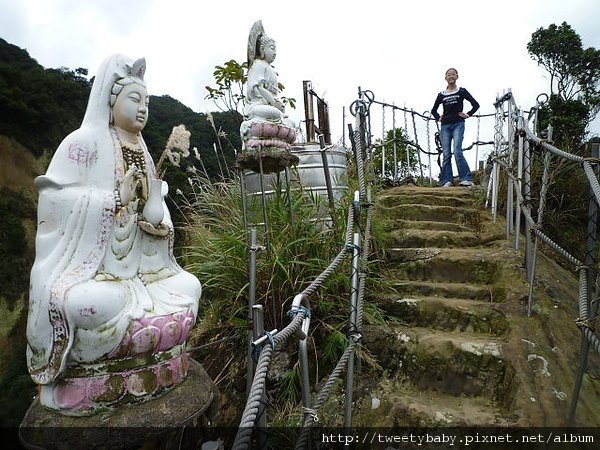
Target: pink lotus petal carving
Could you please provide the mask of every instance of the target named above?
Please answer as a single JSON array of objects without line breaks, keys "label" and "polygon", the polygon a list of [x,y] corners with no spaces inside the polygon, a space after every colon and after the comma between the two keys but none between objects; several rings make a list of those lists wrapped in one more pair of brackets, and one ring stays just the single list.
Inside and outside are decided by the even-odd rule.
[{"label": "pink lotus petal carving", "polygon": [[132,338],[132,342],[133,346],[132,351],[133,354],[140,354],[145,353],[154,349],[158,343],[160,338],[160,330],[156,327],[152,326],[148,326],[140,330],[133,334]]},{"label": "pink lotus petal carving", "polygon": [[191,317],[187,317],[184,321],[182,325],[181,333],[180,337],[178,341],[179,344],[183,343],[187,338],[192,327],[194,323],[194,319]]},{"label": "pink lotus petal carving", "polygon": [[172,321],[165,324],[162,330],[159,343],[157,349],[159,351],[163,351],[169,349],[173,347],[179,342],[182,329],[182,327],[179,322]]},{"label": "pink lotus petal carving", "polygon": [[55,403],[60,407],[66,409],[72,409],[77,406],[81,406],[87,399],[86,379],[72,379],[60,384],[54,389],[53,395]]}]

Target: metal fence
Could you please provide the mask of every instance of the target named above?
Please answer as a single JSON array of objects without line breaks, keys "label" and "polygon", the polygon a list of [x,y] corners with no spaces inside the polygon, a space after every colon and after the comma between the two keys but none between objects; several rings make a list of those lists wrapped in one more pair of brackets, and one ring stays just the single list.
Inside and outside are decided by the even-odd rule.
[{"label": "metal fence", "polygon": [[[412,108],[402,107],[392,103],[376,100],[375,95],[372,91],[359,89],[360,100],[353,103],[349,110],[353,114],[358,104],[365,110],[365,118],[366,139],[371,150],[373,159],[378,164],[373,166],[374,173],[385,182],[392,185],[399,185],[408,183],[436,185],[435,172],[441,166],[442,156],[441,142],[439,138],[439,123],[434,119],[429,111],[418,112]],[[493,140],[484,141],[482,135],[486,128],[481,123],[490,119],[490,128],[495,114],[474,114],[472,119],[476,121],[476,131],[475,138],[471,144],[463,148],[463,152],[473,150],[475,162],[477,165],[482,152],[482,147],[494,145]],[[411,164],[411,153],[417,159],[416,164]],[[401,132],[401,139],[395,136]]]}]

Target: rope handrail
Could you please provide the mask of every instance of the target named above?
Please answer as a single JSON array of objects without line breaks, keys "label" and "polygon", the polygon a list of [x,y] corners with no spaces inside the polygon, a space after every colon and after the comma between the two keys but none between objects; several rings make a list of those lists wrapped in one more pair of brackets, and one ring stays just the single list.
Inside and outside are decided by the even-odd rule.
[{"label": "rope handrail", "polygon": [[[590,281],[589,273],[597,274],[598,269],[596,259],[598,232],[597,226],[598,206],[600,202],[600,184],[598,180],[598,170],[599,164],[597,151],[594,157],[583,157],[563,150],[553,145],[551,126],[546,132],[547,139],[540,138],[531,129],[528,122],[533,118],[533,127],[537,128],[538,112],[542,105],[548,101],[548,96],[540,94],[537,99],[537,107],[531,109],[527,120],[517,106],[513,95],[510,91],[496,100],[495,148],[492,157],[493,167],[487,195],[493,197],[492,206],[494,221],[496,217],[498,190],[500,183],[500,168],[507,180],[508,189],[506,210],[507,238],[514,230],[515,240],[515,248],[518,248],[519,236],[518,232],[522,214],[525,219],[526,231],[525,236],[526,242],[525,263],[529,287],[528,316],[532,313],[536,258],[539,239],[573,265],[579,276],[579,289],[578,302],[579,316],[575,323],[581,332],[582,340],[579,366],[569,413],[569,423],[573,424],[590,347],[600,354],[600,340],[592,323],[597,317],[590,318],[593,285]],[[541,230],[544,217],[546,198],[550,185],[550,169],[552,162],[551,156],[560,160],[574,163],[581,168],[587,180],[590,194],[586,243],[585,261],[581,261],[547,235]],[[531,181],[533,158],[543,153],[543,170],[538,208],[537,221],[532,218]],[[510,119],[508,123],[508,139],[504,140],[503,132],[506,118]],[[513,194],[517,197],[516,209],[512,204]],[[531,245],[531,236],[535,236],[535,245]]]},{"label": "rope handrail", "polygon": [[[271,359],[271,355],[274,350],[273,345],[270,341],[265,341],[258,360],[257,366],[247,401],[234,442],[233,449],[235,450],[248,448],[253,427],[258,415],[260,402],[265,386],[267,369]],[[345,243],[337,255],[331,262],[326,269],[321,272],[310,285],[297,295],[307,297],[311,296],[334,271],[349,252],[352,239],[352,231],[354,224],[354,211],[352,205],[349,209]],[[308,316],[304,310],[298,310],[290,323],[273,337],[274,345],[281,346],[291,336],[299,330],[303,320]]]},{"label": "rope handrail", "polygon": [[[402,180],[408,180],[416,183],[415,178],[410,173],[421,172],[420,179],[424,180],[423,168],[429,167],[429,176],[430,184],[433,184],[431,156],[437,157],[437,165],[441,167],[442,146],[439,137],[439,124],[432,115],[430,111],[419,112],[411,108],[399,106],[393,103],[377,100],[374,93],[369,90],[363,90],[359,89],[360,98],[352,103],[350,107],[351,114],[356,117],[359,111],[363,111],[366,118],[367,132],[367,151],[372,152],[378,148],[381,154],[381,176],[387,184],[391,181],[395,184],[402,184]],[[406,136],[402,141],[406,148],[407,154],[405,160],[398,160],[398,154],[396,146],[397,141],[395,137],[387,138],[385,132],[385,118],[386,108],[391,108],[395,131],[396,127],[394,112],[398,111],[404,113],[404,126],[403,130]],[[483,140],[479,138],[480,122],[482,118],[494,117],[498,120],[498,107],[495,112],[487,114],[475,114],[470,117],[477,119],[477,137],[470,145],[463,147],[463,151],[475,150],[475,158],[478,160],[480,146],[494,145],[495,140]],[[371,115],[370,111],[373,105],[378,105],[382,107],[382,121],[383,129],[381,138],[372,143],[370,137]],[[427,148],[419,143],[419,133],[423,133],[422,129],[417,134],[416,117],[423,119],[426,123]],[[534,117],[536,112],[544,102],[540,98],[542,94],[536,100],[537,104],[529,110],[529,118]],[[431,143],[429,124],[434,121],[438,130],[435,134],[434,149]],[[410,148],[417,150],[416,155],[419,161],[417,166],[411,165],[409,153]],[[514,104],[514,99],[510,92],[504,96],[504,100]],[[393,165],[392,170],[386,170],[387,159],[392,159]],[[426,167],[421,161],[421,155],[426,155],[428,159]],[[412,119],[412,129],[409,133],[408,120],[409,114]],[[508,118],[509,112],[502,112],[503,118]],[[386,149],[390,142],[394,144],[393,149]],[[408,137],[410,133],[414,134],[413,138]],[[389,150],[393,155],[386,155]],[[513,110],[519,109],[514,106]],[[405,172],[400,174],[399,170]],[[494,105],[500,104],[497,101]]]},{"label": "rope handrail", "polygon": [[[311,313],[309,309],[301,304],[317,291],[335,270],[349,253],[360,255],[360,259],[366,266],[370,236],[370,214],[372,207],[370,192],[367,188],[363,157],[363,142],[360,133],[362,129],[361,121],[357,120],[358,126],[354,135],[359,191],[355,196],[355,201],[349,206],[344,245],[326,268],[301,292],[295,296],[290,310],[291,322],[280,332],[270,335],[268,339],[259,339],[261,346],[256,368],[249,390],[249,394],[232,448],[236,450],[248,449],[253,429],[258,418],[265,391],[266,375],[274,348],[286,342],[288,338],[297,333],[301,340],[305,340],[308,334]],[[359,341],[360,325],[362,321],[362,300],[364,296],[364,277],[362,271],[358,277],[358,288],[356,294],[358,299],[356,309],[352,308],[350,319],[355,315],[355,323],[349,324],[352,332],[349,344],[329,378],[324,390],[320,393],[317,403],[310,409],[306,404],[304,408],[307,418],[314,420],[321,405],[327,396],[333,382],[343,370],[349,359],[353,357],[354,348]],[[367,215],[362,246],[365,250],[361,251],[358,239],[359,233],[353,232],[356,225],[360,231],[360,211],[362,207],[366,208]],[[311,424],[310,419],[305,425],[305,430]],[[349,366],[349,383],[351,383],[351,370]],[[298,445],[303,447],[302,438]]]},{"label": "rope handrail", "polygon": [[[375,104],[380,105],[386,107],[392,108],[393,110],[406,112],[419,117],[426,121],[435,121],[435,118],[430,115],[430,111],[426,111],[422,113],[420,113],[411,108],[407,108],[384,102],[373,99],[368,102],[370,106],[370,104]],[[469,117],[478,118],[494,117],[495,113],[490,113],[486,114],[475,114]]]}]

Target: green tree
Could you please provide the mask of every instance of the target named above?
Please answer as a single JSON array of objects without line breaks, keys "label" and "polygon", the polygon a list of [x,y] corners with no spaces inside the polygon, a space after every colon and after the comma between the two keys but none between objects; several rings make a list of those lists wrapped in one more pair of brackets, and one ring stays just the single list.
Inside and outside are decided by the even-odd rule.
[{"label": "green tree", "polygon": [[217,87],[205,86],[209,94],[204,98],[212,100],[219,110],[224,111],[237,111],[241,113],[240,109],[243,108],[245,99],[244,90],[244,86],[247,80],[247,72],[248,66],[246,62],[241,64],[232,59],[221,65],[216,65],[213,74]]},{"label": "green tree", "polygon": [[[401,128],[387,130],[385,140],[377,139],[375,143],[376,151],[373,162],[375,171],[377,175],[388,179],[394,177],[395,173],[394,164],[397,163],[398,169],[398,178],[402,179],[420,170],[417,149],[411,142],[408,137]],[[385,164],[383,161],[383,155],[385,155]],[[396,157],[394,157],[394,150],[395,148]],[[382,172],[385,166],[385,173]]]},{"label": "green tree", "polygon": [[[550,77],[550,97],[540,112],[540,125],[542,129],[552,124],[553,130],[552,137],[555,145],[564,150],[583,156],[589,156],[589,148],[584,145],[587,127],[597,114],[600,107],[600,51],[594,48],[584,48],[581,38],[571,26],[564,22],[560,25],[552,24],[545,28],[540,28],[533,33],[527,47],[530,56],[547,71]],[[547,197],[544,231],[554,240],[558,242],[572,254],[582,258],[585,248],[585,228],[581,225],[587,223],[588,192],[589,188],[585,177],[573,176],[573,164],[565,160],[556,160],[552,167],[550,190]],[[533,169],[541,173],[541,167],[536,164]],[[534,185],[534,190],[539,192],[539,185]]]},{"label": "green tree", "polygon": [[575,151],[584,140],[586,127],[595,117],[600,109],[600,51],[592,47],[584,48],[580,37],[570,25],[565,22],[558,26],[553,23],[546,28],[540,28],[533,33],[527,47],[530,56],[550,74],[550,99],[546,107],[545,116],[546,121],[552,124],[555,130],[554,135],[558,144]]}]

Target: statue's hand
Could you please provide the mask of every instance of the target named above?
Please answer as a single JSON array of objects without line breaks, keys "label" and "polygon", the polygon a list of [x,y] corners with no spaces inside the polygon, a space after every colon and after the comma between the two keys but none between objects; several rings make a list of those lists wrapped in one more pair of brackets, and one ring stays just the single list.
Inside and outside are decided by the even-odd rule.
[{"label": "statue's hand", "polygon": [[138,224],[141,229],[145,232],[154,236],[164,238],[169,234],[169,227],[162,221],[157,228],[148,222],[143,220],[138,220]]},{"label": "statue's hand", "polygon": [[275,98],[273,100],[274,102],[273,106],[280,110],[283,113],[285,109],[285,107],[283,103],[277,98]]},{"label": "statue's hand", "polygon": [[138,168],[133,164],[128,170],[125,175],[122,183],[119,189],[119,195],[123,206],[125,206],[135,199],[136,195],[136,191],[141,181],[140,177],[142,175]]}]

